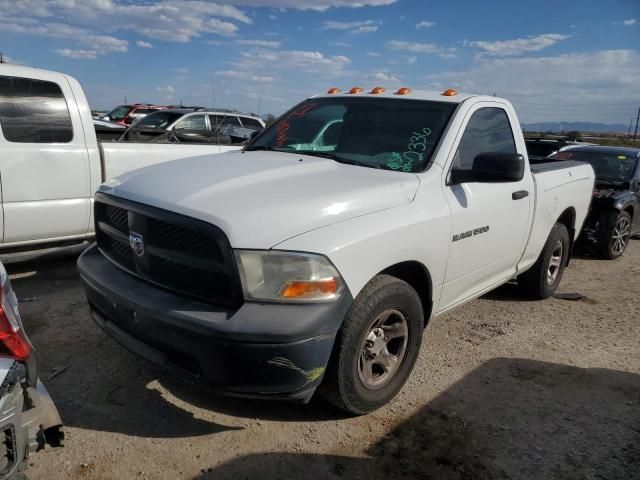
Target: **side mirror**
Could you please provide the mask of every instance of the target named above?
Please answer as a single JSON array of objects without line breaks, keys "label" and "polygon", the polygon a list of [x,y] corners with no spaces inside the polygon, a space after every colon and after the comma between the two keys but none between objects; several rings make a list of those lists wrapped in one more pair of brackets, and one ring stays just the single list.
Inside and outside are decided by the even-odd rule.
[{"label": "side mirror", "polygon": [[484,153],[477,155],[474,159],[472,169],[461,169],[453,168],[451,171],[451,184],[470,183],[483,183],[516,182],[521,180],[524,176],[525,163],[523,155],[515,153],[508,153],[497,152],[493,153]]}]

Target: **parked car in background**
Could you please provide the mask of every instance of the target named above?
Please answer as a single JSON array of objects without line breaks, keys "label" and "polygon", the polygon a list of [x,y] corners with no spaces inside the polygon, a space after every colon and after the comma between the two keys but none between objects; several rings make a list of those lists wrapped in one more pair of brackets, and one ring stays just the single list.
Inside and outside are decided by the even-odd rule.
[{"label": "parked car in background", "polygon": [[142,118],[147,115],[156,111],[168,108],[167,106],[152,105],[146,104],[135,104],[131,105],[121,105],[116,107],[105,115],[102,120],[110,121],[124,125],[130,125],[138,119]]},{"label": "parked car in background", "polygon": [[517,115],[508,101],[493,97],[401,89],[392,93],[376,87],[369,95],[356,88],[348,94],[336,94],[336,89],[301,102],[260,134],[243,151],[220,155],[216,160],[198,156],[131,172],[103,184],[95,198],[96,245],[86,250],[77,262],[93,318],[106,333],[146,359],[229,395],[309,401],[318,387],[337,406],[357,415],[369,412],[392,400],[409,377],[420,349],[423,330],[428,321],[517,277],[522,293],[541,300],[555,293],[588,210],[594,179],[593,169],[588,163],[556,161],[530,166]]},{"label": "parked car in background", "polygon": [[156,163],[198,155],[208,155],[241,148],[227,145],[150,144],[107,142],[99,142],[86,98],[80,84],[73,78],[60,73],[0,63],[0,187],[2,192],[0,214],[0,259],[5,262],[25,259],[32,255],[58,251],[63,248],[73,249],[94,236],[92,212],[93,195],[100,183],[122,173]]},{"label": "parked car in background", "polygon": [[26,469],[29,457],[49,444],[53,446],[61,446],[63,438],[62,423],[58,412],[47,390],[38,377],[38,368],[36,354],[24,330],[18,308],[18,302],[7,273],[4,267],[0,262],[0,295],[1,299],[0,318],[0,478],[5,479],[24,478],[19,475]]},{"label": "parked car in background", "polygon": [[588,145],[595,145],[591,143],[574,141],[566,138],[531,137],[525,137],[525,142],[529,158],[530,164],[543,163],[548,161],[547,157],[552,154],[567,146]]},{"label": "parked car in background", "polygon": [[128,126],[117,123],[99,119],[94,118],[93,123],[96,134],[98,140],[111,141],[116,140],[121,137],[127,128]]},{"label": "parked car in background", "polygon": [[594,193],[589,214],[583,230],[582,239],[588,248],[594,248],[599,255],[606,259],[615,259],[623,254],[631,237],[640,234],[640,149],[608,146],[568,146],[550,157],[555,160],[588,162],[593,166],[596,176]]},{"label": "parked car in background", "polygon": [[253,132],[262,130],[266,123],[257,115],[240,113],[235,111],[199,108],[189,108],[169,109],[155,112],[134,123],[121,140],[130,141],[170,142],[181,143],[207,143],[230,144],[240,143],[249,139]]}]

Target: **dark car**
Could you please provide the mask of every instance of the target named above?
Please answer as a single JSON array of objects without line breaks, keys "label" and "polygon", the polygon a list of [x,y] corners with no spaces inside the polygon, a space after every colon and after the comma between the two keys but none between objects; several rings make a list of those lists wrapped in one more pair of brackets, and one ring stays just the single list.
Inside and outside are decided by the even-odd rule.
[{"label": "dark car", "polygon": [[202,107],[186,107],[162,110],[150,114],[134,123],[121,138],[125,141],[150,142],[233,144],[238,144],[247,141],[253,132],[262,130],[265,122],[255,114],[244,114],[236,111],[215,109],[206,109]]},{"label": "dark car", "polygon": [[108,112],[101,120],[109,121],[125,125],[130,125],[138,119],[142,118],[151,113],[168,108],[167,106],[152,105],[146,104],[135,104],[131,105],[121,105]]},{"label": "dark car", "polygon": [[573,141],[566,138],[527,137],[525,137],[525,143],[530,163],[532,164],[545,163],[549,161],[547,157],[559,151],[563,148],[569,146],[582,146],[595,145],[590,143]]},{"label": "dark car", "polygon": [[589,214],[584,226],[581,239],[587,248],[592,248],[603,258],[614,259],[622,255],[631,237],[640,235],[640,149],[633,148],[602,146],[569,146],[549,157],[559,160],[571,160],[588,162],[593,166],[596,176],[594,192]]}]

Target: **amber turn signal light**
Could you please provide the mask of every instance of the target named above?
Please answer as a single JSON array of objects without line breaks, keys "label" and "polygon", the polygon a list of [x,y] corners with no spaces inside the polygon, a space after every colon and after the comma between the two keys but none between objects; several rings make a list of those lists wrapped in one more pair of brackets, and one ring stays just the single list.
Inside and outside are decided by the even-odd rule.
[{"label": "amber turn signal light", "polygon": [[327,94],[336,94],[341,92],[342,91],[338,88],[335,87],[331,88],[327,91]]},{"label": "amber turn signal light", "polygon": [[379,94],[384,93],[386,89],[378,86],[378,87],[373,88],[371,92],[369,93],[374,94]]},{"label": "amber turn signal light", "polygon": [[284,298],[292,299],[306,297],[313,297],[317,296],[321,297],[325,297],[337,294],[339,285],[337,279],[331,278],[313,281],[292,281],[287,283],[282,291],[281,296]]},{"label": "amber turn signal light", "polygon": [[353,87],[349,92],[349,94],[358,94],[363,92],[363,88],[359,87]]},{"label": "amber turn signal light", "polygon": [[401,87],[403,88],[399,88],[397,92],[394,93],[397,95],[405,95],[411,93],[412,90],[411,89],[406,87]]},{"label": "amber turn signal light", "polygon": [[458,92],[456,90],[452,89],[447,89],[440,95],[447,96],[453,96],[457,95]]}]

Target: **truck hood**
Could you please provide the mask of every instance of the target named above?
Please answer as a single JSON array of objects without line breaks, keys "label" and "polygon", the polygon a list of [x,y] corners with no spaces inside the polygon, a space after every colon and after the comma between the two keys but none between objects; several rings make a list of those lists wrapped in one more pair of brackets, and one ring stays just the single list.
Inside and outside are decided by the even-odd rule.
[{"label": "truck hood", "polygon": [[329,159],[286,153],[258,151],[254,152],[238,152],[194,157],[167,162],[140,169],[108,181],[99,188],[102,192],[203,220],[218,226],[225,232],[233,248],[269,248],[289,238],[333,223],[412,202],[419,185],[418,177],[412,174],[341,164]]}]

